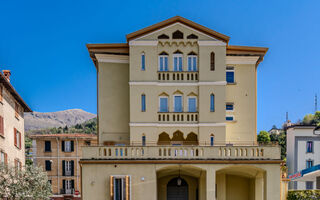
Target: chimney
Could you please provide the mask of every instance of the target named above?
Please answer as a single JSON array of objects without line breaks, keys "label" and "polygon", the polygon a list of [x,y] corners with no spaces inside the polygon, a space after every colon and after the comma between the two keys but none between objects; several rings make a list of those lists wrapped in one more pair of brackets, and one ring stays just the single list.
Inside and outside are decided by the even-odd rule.
[{"label": "chimney", "polygon": [[10,70],[2,70],[3,75],[4,75],[8,82],[10,82],[10,77],[11,73]]}]

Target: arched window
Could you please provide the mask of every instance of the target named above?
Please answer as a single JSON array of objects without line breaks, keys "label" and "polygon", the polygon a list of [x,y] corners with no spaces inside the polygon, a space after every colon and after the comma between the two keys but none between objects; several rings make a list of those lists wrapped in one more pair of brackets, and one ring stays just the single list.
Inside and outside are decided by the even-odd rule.
[{"label": "arched window", "polygon": [[159,66],[158,64],[159,71],[168,71],[168,54],[165,52],[161,52],[163,53],[159,54]]},{"label": "arched window", "polygon": [[183,39],[183,33],[180,31],[179,30],[175,31],[172,35],[172,38],[175,39]]},{"label": "arched window", "polygon": [[168,105],[168,96],[166,95],[162,95],[160,96],[159,97],[159,112],[169,112]]},{"label": "arched window", "polygon": [[194,34],[191,34],[187,36],[187,39],[198,39],[198,36]]},{"label": "arched window", "polygon": [[181,53],[178,49],[175,53],[174,51],[173,57],[173,61],[174,71],[183,71],[183,56],[182,51]]},{"label": "arched window", "polygon": [[188,54],[188,71],[197,71],[197,55],[193,52],[192,52]]},{"label": "arched window", "polygon": [[144,71],[145,71],[145,53],[142,53],[141,56],[141,70]]},{"label": "arched window", "polygon": [[144,112],[146,111],[146,98],[145,94],[142,94],[141,97],[141,111]]},{"label": "arched window", "polygon": [[210,146],[214,146],[214,136],[215,135],[211,134],[210,139]]},{"label": "arched window", "polygon": [[215,53],[213,52],[211,52],[210,57],[210,70],[213,71],[215,70]]},{"label": "arched window", "polygon": [[210,97],[210,112],[214,112],[215,110],[215,104],[214,106],[215,103],[214,94],[211,94]]},{"label": "arched window", "polygon": [[145,146],[146,144],[146,137],[143,133],[142,138],[142,146]]}]

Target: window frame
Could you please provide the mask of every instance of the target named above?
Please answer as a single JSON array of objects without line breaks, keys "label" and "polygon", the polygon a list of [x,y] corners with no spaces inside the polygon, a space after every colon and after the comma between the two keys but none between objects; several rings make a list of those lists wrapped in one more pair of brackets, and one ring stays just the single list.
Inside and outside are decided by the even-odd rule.
[{"label": "window frame", "polygon": [[[197,72],[198,70],[198,60],[197,55],[188,55],[187,58],[187,62],[188,70],[187,68],[188,72]],[[194,67],[194,62],[195,64],[195,70]],[[195,60],[193,59],[194,57],[195,59]],[[190,66],[191,68],[188,67]],[[190,61],[189,59],[190,57]]]},{"label": "window frame", "polygon": [[[52,171],[52,164],[51,160],[45,160],[45,170],[48,171]],[[49,163],[49,168],[47,165],[47,163]],[[46,168],[48,167],[49,169]]]},{"label": "window frame", "polygon": [[16,147],[21,150],[22,142],[22,137],[21,132],[19,132],[15,127],[14,129],[14,143],[15,147]]},{"label": "window frame", "polygon": [[[235,70],[233,66],[227,66],[226,69],[226,80],[227,84],[235,84]],[[229,73],[232,72],[233,74],[233,81],[231,82],[228,81],[228,76],[227,75],[229,71]]]},{"label": "window frame", "polygon": [[114,200],[118,200],[116,198],[116,186],[115,182],[120,179],[121,181],[121,187],[120,187],[122,195],[120,196],[122,197],[121,200],[131,200],[131,176],[129,175],[111,175],[110,178],[110,199]]},{"label": "window frame", "polygon": [[[314,142],[312,141],[307,141],[306,144],[306,153],[314,153]],[[311,152],[309,149],[309,142],[311,145]]]},{"label": "window frame", "polygon": [[[183,95],[181,94],[177,94],[173,95],[173,112],[178,113],[182,113],[184,109],[184,108],[183,104],[184,106],[183,101]],[[177,96],[181,97],[181,111],[176,111],[175,108],[176,110],[175,105],[175,97],[179,97]]]},{"label": "window frame", "polygon": [[215,71],[215,54],[216,53],[212,52],[210,54],[210,71]]},{"label": "window frame", "polygon": [[141,55],[141,71],[145,71],[146,70],[145,66],[146,68],[146,57],[144,52],[142,52]]},{"label": "window frame", "polygon": [[[158,108],[159,112],[164,113],[169,112],[169,97],[167,96],[159,96],[159,110]],[[167,106],[166,111],[161,111],[161,99],[167,99]]]},{"label": "window frame", "polygon": [[210,104],[210,112],[215,112],[215,94],[211,93],[210,96],[210,100],[209,98]]},{"label": "window frame", "polygon": [[210,136],[210,146],[214,146],[215,138],[215,137],[212,133]]},{"label": "window frame", "polygon": [[[197,107],[198,103],[197,98],[196,96],[188,96],[187,99],[188,108],[188,112],[193,113],[199,112],[198,111],[198,105]],[[190,111],[190,104],[189,100],[191,99],[195,99],[195,111]]]},{"label": "window frame", "polygon": [[[306,181],[305,184],[306,184],[305,189],[308,190],[313,190],[314,188],[314,182],[312,181]],[[310,185],[309,186],[309,184],[310,184]],[[310,188],[310,186],[311,186],[311,187]]]},{"label": "window frame", "polygon": [[[65,140],[64,143],[64,152],[72,152],[71,146],[72,144],[71,145],[71,140]],[[70,149],[71,150],[68,149],[69,147]],[[67,145],[68,144],[70,145]]]},{"label": "window frame", "polygon": [[[314,161],[312,160],[306,160],[306,169],[310,168],[314,166]],[[308,163],[311,163],[311,166],[309,167],[308,168]]]},{"label": "window frame", "polygon": [[[169,56],[166,54],[162,54],[164,55],[159,55],[158,58],[158,71],[161,72],[165,72],[169,71]],[[162,61],[163,69],[161,69],[161,59],[162,57]]]},{"label": "window frame", "polygon": [[146,95],[145,94],[141,94],[141,98],[140,96],[141,100],[141,112],[146,112]]},{"label": "window frame", "polygon": [[[44,152],[52,152],[51,145],[51,141],[49,140],[45,140],[44,143],[45,145]],[[47,150],[47,144],[49,144],[49,148],[48,149],[50,150]]]},{"label": "window frame", "polygon": [[[183,62],[183,54],[179,52],[180,53],[174,53],[173,56],[173,71],[176,72],[182,72],[184,71]],[[177,58],[177,69],[176,71],[175,60],[174,62],[175,58]],[[180,63],[181,65],[181,70],[180,67]]]}]

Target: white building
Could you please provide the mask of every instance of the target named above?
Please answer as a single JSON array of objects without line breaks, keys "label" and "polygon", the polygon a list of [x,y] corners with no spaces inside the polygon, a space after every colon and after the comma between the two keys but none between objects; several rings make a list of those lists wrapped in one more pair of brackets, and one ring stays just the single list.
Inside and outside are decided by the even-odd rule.
[{"label": "white building", "polygon": [[308,180],[300,178],[296,176],[301,176],[301,171],[310,171],[305,169],[307,169],[320,164],[320,136],[319,132],[316,128],[316,126],[296,125],[287,128],[287,158],[288,174],[296,180],[289,183],[289,189],[294,190],[316,189],[316,176]]}]

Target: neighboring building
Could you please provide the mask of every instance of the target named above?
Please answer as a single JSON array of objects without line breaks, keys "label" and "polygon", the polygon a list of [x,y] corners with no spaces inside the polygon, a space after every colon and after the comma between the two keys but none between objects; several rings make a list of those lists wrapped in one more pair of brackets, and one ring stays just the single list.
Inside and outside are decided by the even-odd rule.
[{"label": "neighboring building", "polygon": [[274,127],[268,131],[270,135],[271,134],[274,134],[279,135],[281,133],[282,129],[279,129],[275,127]]},{"label": "neighboring building", "polygon": [[167,20],[127,35],[127,44],[88,44],[88,49],[97,69],[98,103],[98,147],[84,147],[81,161],[82,171],[82,199],[87,200],[91,199],[100,200],[170,200],[174,199],[205,200],[254,200],[280,200],[280,148],[259,146],[256,141],[257,126],[257,68],[268,48],[228,45],[229,37],[214,31],[181,17],[174,17]]},{"label": "neighboring building", "polygon": [[25,164],[25,156],[24,119],[24,112],[33,112],[20,96],[11,84],[10,79],[11,72],[8,70],[4,70],[0,74],[0,162],[20,168]]},{"label": "neighboring building", "polygon": [[61,133],[63,134],[43,134],[31,135],[32,140],[33,161],[35,165],[42,166],[47,173],[49,181],[52,186],[53,199],[80,199],[81,188],[80,187],[80,170],[78,162],[81,158],[82,152],[82,147],[84,146],[97,145],[97,136],[92,134],[79,134],[73,133],[67,134]]},{"label": "neighboring building", "polygon": [[[287,128],[287,161],[288,173],[291,177],[296,174],[299,174],[299,178],[296,176],[291,179],[294,180],[289,183],[289,189],[299,190],[312,189],[316,189],[316,175],[314,172],[312,176],[308,175],[308,180],[305,176],[303,179],[300,176],[305,174],[307,168],[309,172],[309,170],[313,167],[320,164],[320,132],[316,130],[316,126],[298,125],[294,125]],[[300,173],[303,171],[303,174]]]}]

